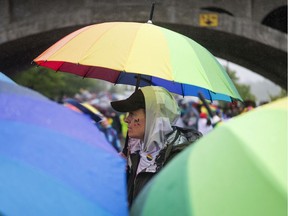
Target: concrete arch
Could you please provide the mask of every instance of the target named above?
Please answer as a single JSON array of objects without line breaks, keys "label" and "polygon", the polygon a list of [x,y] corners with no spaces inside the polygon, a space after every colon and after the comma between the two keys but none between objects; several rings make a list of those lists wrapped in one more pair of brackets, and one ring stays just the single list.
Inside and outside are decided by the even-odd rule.
[{"label": "concrete arch", "polygon": [[[262,20],[265,14],[262,7],[259,13],[251,13],[255,3],[264,3],[259,0],[253,1],[243,0],[235,2],[225,1],[208,1],[195,3],[190,0],[178,1],[174,0],[162,1],[156,8],[153,19],[154,24],[165,27],[183,34],[193,39],[208,49],[214,55],[245,67],[269,79],[283,88],[287,88],[287,34],[281,32],[251,20],[251,17],[257,17],[257,14],[261,14]],[[0,71],[11,74],[29,66],[31,61],[48,47],[65,35],[85,25],[110,21],[124,21],[145,22],[149,19],[150,2],[145,1],[99,1],[86,0],[82,2],[75,0],[64,0],[56,4],[56,0],[46,1],[41,1],[41,7],[32,7],[34,1],[27,1],[19,8],[13,8],[9,3],[19,1],[7,0],[2,0],[7,3],[6,7],[0,7],[0,20],[4,23],[0,27]],[[234,17],[224,13],[218,13],[218,27],[199,27],[199,15],[205,11],[200,9],[206,7],[222,8],[232,13]],[[275,8],[275,4],[284,0],[278,0],[274,5],[268,0],[265,8]],[[48,9],[54,12],[45,13]]]},{"label": "concrete arch", "polygon": [[217,7],[203,7],[199,9],[204,10],[205,10],[218,13],[222,14],[226,14],[232,16],[234,16],[232,13],[224,9]]},{"label": "concrete arch", "polygon": [[281,6],[275,9],[265,16],[262,22],[260,22],[264,25],[271,27],[287,34],[287,5],[285,6]]}]

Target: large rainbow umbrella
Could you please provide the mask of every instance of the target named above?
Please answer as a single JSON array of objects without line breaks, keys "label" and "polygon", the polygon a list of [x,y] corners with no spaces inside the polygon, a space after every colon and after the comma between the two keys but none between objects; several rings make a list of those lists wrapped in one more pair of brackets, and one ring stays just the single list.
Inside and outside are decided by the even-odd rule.
[{"label": "large rainbow umbrella", "polygon": [[190,215],[197,216],[269,216],[273,215],[282,216],[287,216],[287,135],[288,99],[284,98],[276,102],[252,110],[216,127],[213,131],[195,143],[186,150],[178,155],[152,179],[139,195],[132,207],[131,215],[143,216],[158,215],[172,216],[177,215],[186,216]]},{"label": "large rainbow umbrella", "polygon": [[150,85],[156,85],[164,87],[170,91],[184,96],[187,95],[197,96],[200,92],[206,99],[213,100],[223,100],[228,101],[235,100],[242,100],[234,85],[224,69],[213,55],[201,45],[189,38],[173,31],[155,25],[151,23],[121,22],[109,22],[105,23],[90,25],[73,32],[57,42],[33,60],[37,65],[50,68],[56,71],[69,72],[84,77],[95,78],[105,80],[112,83],[133,85],[139,87]]},{"label": "large rainbow umbrella", "polygon": [[128,215],[128,209],[126,199],[126,189],[125,162],[107,141],[102,133],[92,124],[90,119],[82,114],[74,112],[34,91],[18,85],[0,81],[0,215],[27,215],[32,216],[71,215]]}]

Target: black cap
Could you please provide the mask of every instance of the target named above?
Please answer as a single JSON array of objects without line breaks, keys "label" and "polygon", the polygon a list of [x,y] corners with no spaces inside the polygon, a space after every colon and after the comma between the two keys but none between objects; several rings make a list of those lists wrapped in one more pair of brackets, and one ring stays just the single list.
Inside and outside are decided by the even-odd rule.
[{"label": "black cap", "polygon": [[124,100],[116,101],[111,102],[111,106],[114,107],[112,108],[119,112],[127,112],[134,111],[141,108],[145,109],[145,101],[144,96],[141,90],[139,89],[138,89],[128,98]]}]

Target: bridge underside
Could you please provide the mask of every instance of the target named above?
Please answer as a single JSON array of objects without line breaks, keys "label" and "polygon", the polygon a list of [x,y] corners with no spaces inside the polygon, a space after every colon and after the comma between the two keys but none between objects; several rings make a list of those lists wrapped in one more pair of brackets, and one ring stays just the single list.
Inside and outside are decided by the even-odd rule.
[{"label": "bridge underside", "polygon": [[[205,47],[215,56],[237,64],[247,68],[270,80],[276,84],[287,90],[287,52],[282,51],[248,39],[223,32],[210,30],[211,29],[180,25],[160,23],[156,24],[165,27],[183,34],[193,39]],[[27,37],[6,43],[0,45],[0,70],[9,76],[10,76],[31,66],[32,60],[54,43],[64,36],[73,31],[80,28],[82,26],[73,26],[73,27],[58,29]]]}]

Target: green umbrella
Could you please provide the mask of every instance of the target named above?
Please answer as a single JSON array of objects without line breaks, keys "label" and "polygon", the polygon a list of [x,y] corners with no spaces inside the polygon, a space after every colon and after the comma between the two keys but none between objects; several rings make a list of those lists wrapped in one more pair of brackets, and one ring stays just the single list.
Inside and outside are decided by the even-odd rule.
[{"label": "green umbrella", "polygon": [[181,153],[171,162],[152,180],[148,184],[138,196],[131,210],[131,215],[161,215],[224,216],[277,216],[287,216],[287,210],[287,104],[288,100],[285,98],[273,103],[259,107],[218,126],[210,133]]}]

